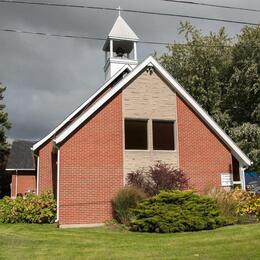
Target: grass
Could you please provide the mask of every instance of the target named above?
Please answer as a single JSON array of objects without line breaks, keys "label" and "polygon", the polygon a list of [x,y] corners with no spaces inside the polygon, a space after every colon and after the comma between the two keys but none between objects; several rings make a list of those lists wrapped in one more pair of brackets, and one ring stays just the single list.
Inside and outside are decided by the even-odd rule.
[{"label": "grass", "polygon": [[53,225],[0,224],[0,259],[201,259],[260,259],[260,225],[258,224],[231,226],[210,231],[187,233],[166,234],[134,233],[109,227],[86,229],[58,229]]}]

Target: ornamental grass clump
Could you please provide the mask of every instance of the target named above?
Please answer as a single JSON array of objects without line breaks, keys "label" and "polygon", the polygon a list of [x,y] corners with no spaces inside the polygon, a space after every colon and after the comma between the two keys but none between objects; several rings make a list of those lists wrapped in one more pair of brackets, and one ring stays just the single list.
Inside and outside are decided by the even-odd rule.
[{"label": "ornamental grass clump", "polygon": [[260,197],[254,193],[242,190],[238,188],[227,191],[223,189],[219,188],[213,188],[207,195],[211,197],[216,200],[217,204],[224,215],[228,217],[233,217],[237,223],[244,223],[260,221]]},{"label": "ornamental grass clump", "polygon": [[208,196],[215,200],[220,210],[223,215],[234,220],[234,222],[237,222],[238,221],[238,217],[237,210],[239,201],[235,198],[232,196],[233,192],[229,191],[224,190],[226,189],[221,188],[217,188],[213,187],[207,194]]},{"label": "ornamental grass clump", "polygon": [[114,218],[120,223],[123,224],[128,225],[133,216],[133,214],[131,211],[131,209],[135,208],[139,202],[145,198],[146,196],[144,192],[134,187],[125,187],[120,190],[115,196],[112,200],[112,204],[113,214]]},{"label": "ornamental grass clump", "polygon": [[162,191],[157,195],[145,200],[138,205],[133,211],[135,219],[130,222],[130,230],[142,232],[152,232],[163,233],[176,232],[193,231],[213,229],[234,223],[229,219],[222,216],[216,202],[212,199],[208,197],[195,194],[191,191]]},{"label": "ornamental grass clump", "polygon": [[34,193],[29,193],[24,196],[19,196],[15,199],[8,197],[4,197],[0,202],[0,223],[36,223],[40,224],[45,223],[53,223],[56,218],[56,202],[51,192],[45,192],[40,195],[32,194]]}]

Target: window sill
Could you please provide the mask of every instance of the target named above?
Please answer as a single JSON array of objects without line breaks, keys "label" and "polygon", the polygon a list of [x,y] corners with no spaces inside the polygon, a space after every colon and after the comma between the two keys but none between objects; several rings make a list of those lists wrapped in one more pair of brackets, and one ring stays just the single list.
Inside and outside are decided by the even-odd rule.
[{"label": "window sill", "polygon": [[175,153],[178,151],[176,150],[148,150],[132,149],[126,149],[123,151],[128,152],[151,152],[166,153]]},{"label": "window sill", "polygon": [[148,150],[134,149],[125,149],[126,152],[149,152],[152,150]]},{"label": "window sill", "polygon": [[167,153],[171,152],[169,153],[176,152],[176,150],[153,150],[151,151],[158,152],[169,152]]}]

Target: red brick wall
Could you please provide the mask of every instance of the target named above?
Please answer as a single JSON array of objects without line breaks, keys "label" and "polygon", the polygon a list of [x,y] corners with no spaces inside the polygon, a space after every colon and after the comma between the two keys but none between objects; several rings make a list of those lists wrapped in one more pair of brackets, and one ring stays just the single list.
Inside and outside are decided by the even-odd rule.
[{"label": "red brick wall", "polygon": [[39,159],[40,157],[39,166],[39,172],[40,170],[39,179],[39,193],[41,193],[47,191],[53,191],[53,178],[52,169],[53,165],[52,158],[52,140],[43,146],[39,151]]},{"label": "red brick wall", "polygon": [[[41,147],[39,151],[40,161],[40,167],[39,188],[39,193],[41,193],[47,191],[52,191],[56,197],[56,192],[57,186],[56,188],[57,176],[57,169],[56,160],[54,160],[55,156],[55,155],[52,154],[52,141],[53,137]],[[113,85],[109,86],[104,90],[94,99],[85,107],[80,111],[66,124],[55,134],[57,135],[61,132],[67,127],[71,124],[82,114],[94,104],[113,87],[111,86]]]},{"label": "red brick wall", "polygon": [[[23,171],[19,171],[18,173],[18,177],[14,172],[12,175],[11,192],[11,196],[14,197],[19,193],[25,194],[28,190],[32,191],[36,191],[36,172],[30,171],[27,172]],[[16,189],[17,187],[17,191]]]},{"label": "red brick wall", "polygon": [[93,117],[61,146],[60,151],[60,209],[59,224],[82,224],[101,223],[112,218],[111,205],[111,200],[113,196],[123,185],[123,149],[122,126],[122,97],[120,93]]},{"label": "red brick wall", "polygon": [[193,187],[199,191],[203,192],[212,186],[221,186],[221,173],[231,172],[232,156],[230,152],[222,142],[218,138],[192,110],[180,97],[177,97],[178,134],[179,144],[179,158],[180,168],[187,172],[190,178],[190,182]]}]

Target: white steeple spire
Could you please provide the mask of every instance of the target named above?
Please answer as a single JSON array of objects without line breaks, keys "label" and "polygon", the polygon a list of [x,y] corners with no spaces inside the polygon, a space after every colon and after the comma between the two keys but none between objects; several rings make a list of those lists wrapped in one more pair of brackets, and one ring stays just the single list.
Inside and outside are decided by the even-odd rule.
[{"label": "white steeple spire", "polygon": [[118,9],[119,13],[118,13],[120,17],[121,15],[121,10],[120,6],[116,9]]},{"label": "white steeple spire", "polygon": [[103,48],[106,54],[106,63],[104,69],[106,75],[106,79],[111,77],[126,64],[130,65],[130,66],[134,67],[138,64],[137,57],[137,43],[139,39],[135,33],[121,16],[121,9],[119,5],[118,10],[118,16],[109,34]]},{"label": "white steeple spire", "polygon": [[119,9],[119,15],[112,28],[108,36],[108,38],[119,39],[123,39],[131,41],[138,41],[139,39],[137,36],[127,23],[122,17]]}]

